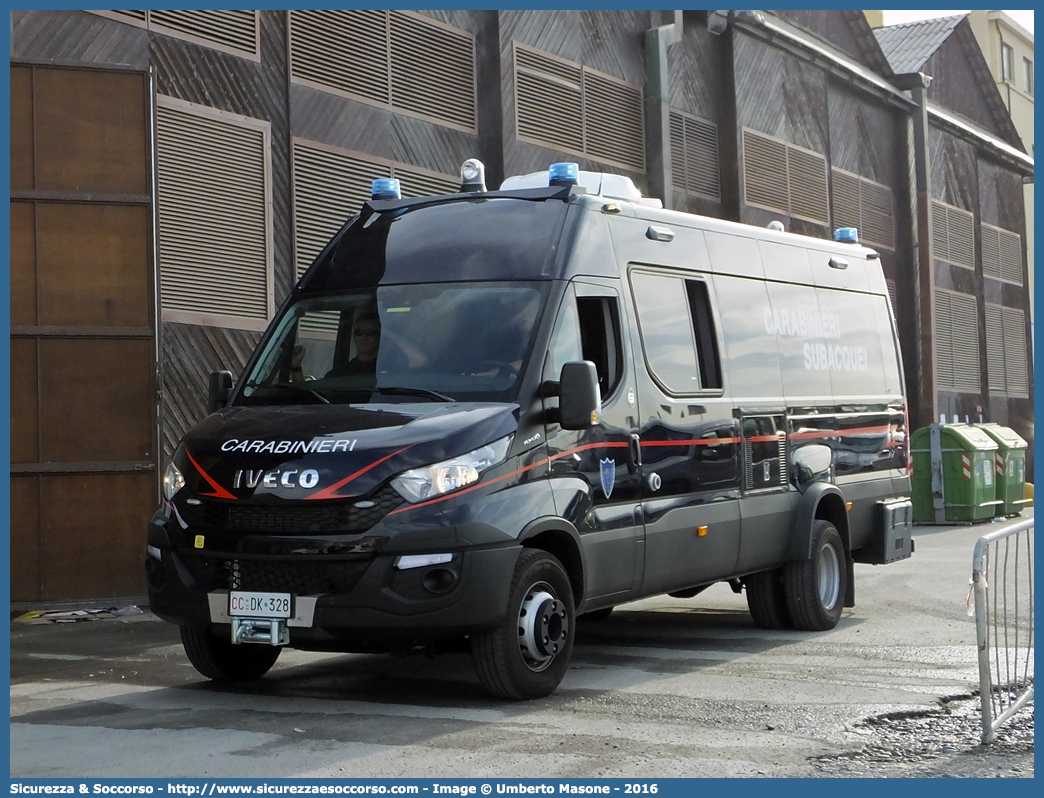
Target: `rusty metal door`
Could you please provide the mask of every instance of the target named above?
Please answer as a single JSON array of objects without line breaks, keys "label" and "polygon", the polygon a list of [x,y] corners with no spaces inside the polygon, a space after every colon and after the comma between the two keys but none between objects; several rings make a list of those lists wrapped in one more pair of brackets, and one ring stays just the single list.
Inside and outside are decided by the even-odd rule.
[{"label": "rusty metal door", "polygon": [[144,526],[157,500],[157,365],[151,151],[151,81],[145,72],[11,63],[11,604],[143,596]]}]

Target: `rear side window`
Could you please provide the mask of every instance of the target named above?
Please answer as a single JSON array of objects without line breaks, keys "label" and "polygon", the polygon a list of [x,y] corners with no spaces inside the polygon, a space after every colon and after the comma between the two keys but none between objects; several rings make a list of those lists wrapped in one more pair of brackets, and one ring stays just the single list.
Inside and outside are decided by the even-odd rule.
[{"label": "rear side window", "polygon": [[668,274],[656,274],[634,270],[630,277],[639,319],[641,339],[646,360],[653,375],[667,392],[673,394],[689,394],[706,390],[718,390],[723,386],[716,334],[707,286],[704,280]]}]

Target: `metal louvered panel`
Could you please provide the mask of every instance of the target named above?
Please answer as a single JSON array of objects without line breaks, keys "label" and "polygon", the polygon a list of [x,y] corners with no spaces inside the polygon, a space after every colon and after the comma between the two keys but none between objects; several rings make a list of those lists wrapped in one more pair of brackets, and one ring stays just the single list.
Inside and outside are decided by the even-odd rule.
[{"label": "metal louvered panel", "polygon": [[148,12],[145,10],[110,10],[108,11],[93,11],[89,13],[97,13],[116,18],[135,24],[143,24],[147,22],[147,16]]},{"label": "metal louvered panel", "polygon": [[257,57],[259,53],[258,12],[253,10],[150,10],[149,15],[149,27],[161,32],[165,29],[173,33],[188,35]]},{"label": "metal louvered panel", "polygon": [[784,213],[789,213],[787,178],[787,148],[785,144],[744,129],[743,134],[743,171],[744,199],[747,204],[756,205]]},{"label": "metal louvered panel", "polygon": [[980,362],[976,298],[971,295],[938,289],[936,296],[937,376],[939,389],[975,393],[980,392]]},{"label": "metal louvered panel", "polygon": [[255,120],[230,121],[228,114],[216,119],[214,111],[161,96],[157,111],[157,145],[161,303],[165,314],[170,311],[206,316],[211,322],[229,320],[228,326],[236,326],[235,319],[267,320],[272,309],[270,246],[269,242],[268,123]]},{"label": "metal louvered panel", "polygon": [[447,175],[438,175],[397,165],[392,165],[392,176],[400,180],[401,193],[403,197],[415,197],[445,195],[460,192],[460,178]]},{"label": "metal louvered panel", "polygon": [[962,267],[973,269],[975,264],[974,253],[974,214],[948,205],[947,210],[948,244],[949,250],[949,262]]},{"label": "metal louvered panel", "polygon": [[570,87],[559,81],[526,72],[516,71],[516,85],[517,99],[516,108],[517,136],[574,152],[583,152],[583,124],[581,94],[580,86]]},{"label": "metal louvered panel", "polygon": [[893,193],[887,186],[860,177],[860,198],[861,212],[860,235],[866,242],[890,249],[895,249]]},{"label": "metal louvered panel", "polygon": [[826,169],[826,160],[824,156],[791,146],[787,144],[788,172],[790,203],[790,215],[821,223],[825,225],[829,225],[829,210]]},{"label": "metal louvered panel", "polygon": [[291,66],[293,77],[385,104],[391,102],[387,39],[387,11],[294,10],[290,12]]},{"label": "metal louvered panel", "polygon": [[625,166],[641,171],[645,170],[644,116],[642,90],[638,87],[584,69],[583,82],[585,140],[584,152],[592,158]]},{"label": "metal louvered panel", "polygon": [[452,30],[402,12],[392,11],[391,18],[392,103],[395,107],[446,121],[472,131],[476,129],[476,67],[474,38],[465,32]]},{"label": "metal louvered panel", "polygon": [[953,350],[951,292],[938,290],[935,297],[935,341],[936,363],[935,361],[937,387],[942,390],[953,390],[955,385],[954,376],[954,361]]},{"label": "metal louvered panel", "polygon": [[947,206],[934,199],[931,204],[932,228],[932,245],[935,259],[949,262]]},{"label": "metal louvered panel", "polygon": [[988,387],[989,393],[1003,394],[1007,392],[1006,381],[1003,309],[1000,305],[985,303],[985,329],[987,364]]},{"label": "metal louvered panel", "polygon": [[897,304],[897,289],[895,280],[886,279],[886,285],[892,311],[893,318],[898,319]]},{"label": "metal louvered panel", "polygon": [[1005,307],[1003,311],[1004,337],[1004,358],[1006,374],[1006,392],[1011,397],[1029,398],[1028,366],[1028,359],[1025,324],[1025,316],[1022,310]]},{"label": "metal louvered panel", "polygon": [[1001,279],[1000,246],[1000,229],[982,222],[980,229],[983,272],[984,276],[996,279]]},{"label": "metal louvered panel", "polygon": [[528,70],[536,72],[546,77],[554,77],[580,90],[582,77],[582,69],[580,65],[552,57],[520,46],[516,44],[514,53],[516,70]]},{"label": "metal louvered panel", "polygon": [[841,170],[837,168],[832,168],[832,192],[833,226],[838,227],[858,227],[863,234],[860,207],[860,182],[858,176]]},{"label": "metal louvered panel", "polygon": [[679,192],[688,192],[688,182],[686,172],[685,134],[685,121],[681,113],[671,110],[669,116],[672,176],[673,190]]},{"label": "metal louvered panel", "polygon": [[1001,229],[999,233],[999,261],[1000,279],[1019,285],[1023,285],[1022,252],[1021,236],[1015,233]]},{"label": "metal louvered panel", "polygon": [[703,196],[718,201],[720,197],[720,170],[717,126],[712,122],[671,110],[670,115],[672,158],[672,175],[676,191]]},{"label": "metal louvered panel", "polygon": [[296,272],[299,277],[319,253],[330,238],[350,216],[358,212],[362,204],[371,197],[372,181],[376,178],[390,176],[389,166],[374,162],[294,142],[294,207]]}]

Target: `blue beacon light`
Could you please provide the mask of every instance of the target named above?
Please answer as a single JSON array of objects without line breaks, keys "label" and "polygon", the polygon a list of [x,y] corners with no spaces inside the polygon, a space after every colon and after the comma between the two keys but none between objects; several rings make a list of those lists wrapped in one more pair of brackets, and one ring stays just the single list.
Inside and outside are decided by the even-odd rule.
[{"label": "blue beacon light", "polygon": [[549,171],[549,186],[556,186],[576,185],[579,181],[579,168],[577,163],[567,163],[551,164]]},{"label": "blue beacon light", "polygon": [[843,243],[847,243],[858,244],[858,233],[857,228],[851,227],[835,228],[834,235],[834,240]]},{"label": "blue beacon light", "polygon": [[401,194],[399,180],[394,178],[379,178],[372,181],[372,200],[380,200],[401,199]]}]

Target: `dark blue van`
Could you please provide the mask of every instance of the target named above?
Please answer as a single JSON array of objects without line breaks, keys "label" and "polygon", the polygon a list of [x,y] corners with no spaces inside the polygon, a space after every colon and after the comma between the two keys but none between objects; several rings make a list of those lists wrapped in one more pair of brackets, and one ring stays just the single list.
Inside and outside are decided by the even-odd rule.
[{"label": "dark blue van", "polygon": [[279,310],[237,383],[227,371],[211,374],[211,413],[186,434],[163,475],[164,500],[148,527],[147,583],[152,611],[180,627],[185,650],[199,673],[216,680],[251,680],[268,672],[284,646],[325,652],[470,649],[482,685],[500,697],[522,699],[549,695],[567,673],[578,616],[604,617],[618,604],[661,593],[686,598],[721,580],[746,593],[753,618],[762,627],[828,631],[854,601],[853,562],[887,563],[911,555],[907,428],[899,347],[878,254],[855,243],[855,230],[840,231],[838,243],[664,210],[621,177],[580,172],[570,163],[486,191],[468,174],[460,194],[402,200],[386,180],[328,244]]}]

